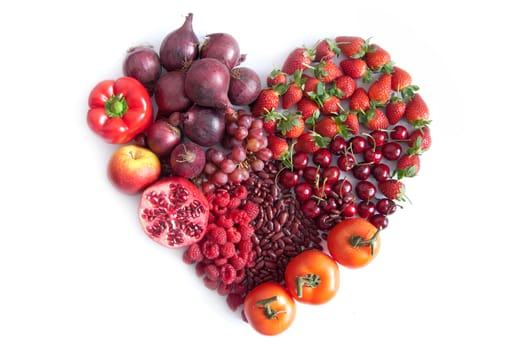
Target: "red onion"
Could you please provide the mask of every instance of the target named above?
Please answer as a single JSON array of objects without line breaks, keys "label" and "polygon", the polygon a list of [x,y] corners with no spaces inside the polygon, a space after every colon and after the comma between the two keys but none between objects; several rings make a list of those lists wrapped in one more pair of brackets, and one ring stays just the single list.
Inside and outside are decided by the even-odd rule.
[{"label": "red onion", "polygon": [[158,119],[150,125],[150,126],[147,130],[147,144],[150,149],[159,156],[168,156],[174,147],[180,143],[181,139],[181,133],[180,129],[172,125],[165,120],[161,119]]},{"label": "red onion", "polygon": [[218,144],[223,138],[225,130],[225,116],[223,111],[221,110],[194,105],[183,115],[183,129],[186,136],[191,140],[202,146],[208,147]]},{"label": "red onion", "polygon": [[157,104],[159,114],[162,115],[167,116],[173,112],[184,112],[194,103],[185,95],[185,74],[181,71],[170,71],[162,76],[158,81],[155,88],[155,100]]},{"label": "red onion", "polygon": [[198,54],[199,40],[193,31],[192,22],[193,14],[189,13],[181,27],[168,34],[162,41],[160,49],[160,57],[162,64],[166,70],[170,71],[175,70],[185,70],[189,67],[193,60],[197,58]]},{"label": "red onion", "polygon": [[231,69],[245,60],[246,55],[240,55],[240,49],[237,40],[232,35],[225,33],[215,33],[207,35],[207,36],[200,49],[200,58],[206,58],[208,57],[217,59],[224,63],[229,69]]},{"label": "red onion", "polygon": [[261,90],[261,82],[257,73],[252,69],[244,67],[237,67],[232,70],[230,76],[230,83],[228,95],[232,105],[243,106],[252,104],[258,96]]},{"label": "red onion", "polygon": [[156,83],[160,77],[162,68],[159,56],[151,46],[138,46],[129,49],[123,63],[123,71],[124,75],[132,77],[141,82],[146,88],[150,94],[153,94],[154,88]]},{"label": "red onion", "polygon": [[177,145],[172,151],[170,155],[170,163],[172,172],[177,176],[188,178],[193,178],[201,174],[205,166],[206,160],[205,152],[201,146],[192,142],[185,142]]},{"label": "red onion", "polygon": [[206,107],[212,107],[220,109],[225,109],[230,108],[231,104],[228,98],[228,92],[230,81],[230,76],[228,68],[218,60],[213,58],[203,58],[194,61],[185,76],[185,92],[188,98],[198,105]]}]

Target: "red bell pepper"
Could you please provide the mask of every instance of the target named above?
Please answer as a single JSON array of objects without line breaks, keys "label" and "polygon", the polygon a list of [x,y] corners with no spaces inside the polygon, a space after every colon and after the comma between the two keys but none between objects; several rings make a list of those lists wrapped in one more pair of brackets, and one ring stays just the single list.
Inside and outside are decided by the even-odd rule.
[{"label": "red bell pepper", "polygon": [[114,144],[121,144],[128,143],[133,140],[136,135],[146,130],[153,121],[153,109],[150,97],[146,89],[140,82],[133,78],[129,77],[122,77],[116,80],[108,80],[102,81],[95,86],[90,93],[88,102],[89,106],[89,110],[87,114],[87,122],[90,128],[107,142]]}]

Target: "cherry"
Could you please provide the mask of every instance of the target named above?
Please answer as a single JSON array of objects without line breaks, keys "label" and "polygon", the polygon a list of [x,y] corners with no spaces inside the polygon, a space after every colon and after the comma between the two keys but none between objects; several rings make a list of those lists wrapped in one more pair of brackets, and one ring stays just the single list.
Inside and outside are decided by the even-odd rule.
[{"label": "cherry", "polygon": [[321,210],[316,200],[312,198],[309,199],[301,203],[301,210],[304,215],[309,218],[314,218],[318,216],[320,214]]},{"label": "cherry", "polygon": [[347,217],[352,217],[356,215],[357,211],[357,207],[355,202],[353,201],[352,201],[345,205],[345,206],[343,210],[343,214]]},{"label": "cherry", "polygon": [[302,183],[297,184],[294,189],[294,190],[296,197],[299,201],[303,201],[308,199],[312,197],[313,191],[313,186],[306,182],[302,182]]},{"label": "cherry", "polygon": [[322,213],[317,217],[316,222],[317,227],[321,230],[326,231],[330,229],[334,226],[334,221],[332,217],[328,214],[326,213]]},{"label": "cherry", "polygon": [[370,136],[368,139],[369,146],[372,147],[378,147],[383,145],[387,139],[387,133],[383,131],[379,130],[374,130],[369,134]]},{"label": "cherry", "polygon": [[369,201],[361,201],[357,206],[357,212],[359,216],[366,219],[369,218],[375,214],[376,208],[374,203]]},{"label": "cherry", "polygon": [[382,148],[382,153],[385,158],[392,161],[395,160],[399,159],[402,153],[402,147],[399,143],[395,142],[387,142]]},{"label": "cherry", "polygon": [[328,194],[332,192],[332,188],[331,184],[325,182],[321,184],[316,184],[314,191],[315,195],[318,197],[322,198],[326,198]]},{"label": "cherry", "polygon": [[352,191],[352,184],[346,179],[341,179],[333,185],[333,191],[339,195],[341,197],[345,196],[348,193]]},{"label": "cherry", "polygon": [[313,166],[309,166],[303,169],[303,178],[304,178],[306,182],[313,183],[316,181],[317,175],[320,176],[319,173],[319,169]]},{"label": "cherry", "polygon": [[376,228],[381,229],[385,229],[388,225],[388,219],[385,215],[379,214],[375,214],[369,218],[369,220]]},{"label": "cherry", "polygon": [[383,198],[379,200],[378,200],[376,204],[376,210],[381,214],[386,215],[390,215],[394,213],[396,211],[397,207],[396,203],[392,200],[388,198]]},{"label": "cherry", "polygon": [[293,168],[299,170],[303,169],[308,166],[309,162],[309,158],[307,154],[303,152],[298,152],[293,155],[292,160]]},{"label": "cherry", "polygon": [[368,181],[362,180],[357,183],[355,188],[356,194],[360,199],[367,201],[371,199],[375,196],[377,191],[375,185]]},{"label": "cherry", "polygon": [[382,160],[383,156],[383,155],[380,149],[374,148],[368,148],[363,152],[364,161],[368,163],[378,163]]},{"label": "cherry", "polygon": [[390,170],[389,166],[383,163],[376,163],[378,164],[373,164],[371,168],[371,173],[373,176],[378,182],[381,181],[387,180],[390,176]]},{"label": "cherry", "polygon": [[322,177],[327,183],[332,184],[338,181],[341,173],[340,169],[336,166],[329,166],[322,171]]},{"label": "cherry", "polygon": [[353,156],[352,155],[348,153],[349,154],[344,154],[339,156],[337,160],[337,165],[341,170],[345,171],[349,171],[353,168],[355,164],[355,160]]},{"label": "cherry", "polygon": [[336,200],[333,198],[328,198],[325,200],[320,202],[320,206],[324,211],[329,212],[332,210],[338,209],[337,208],[338,206]]},{"label": "cherry", "polygon": [[317,165],[319,165],[324,168],[328,167],[331,164],[332,160],[332,155],[330,151],[328,149],[324,148],[320,148],[320,149],[316,151],[313,155],[313,162]]},{"label": "cherry", "polygon": [[332,139],[332,140],[329,145],[329,150],[334,154],[341,154],[347,147],[347,143],[345,139],[341,136],[337,136]]},{"label": "cherry", "polygon": [[295,187],[299,180],[299,176],[298,173],[286,169],[280,173],[279,178],[279,183],[283,186],[287,188],[290,188]]},{"label": "cherry", "polygon": [[390,132],[390,137],[392,140],[396,140],[400,141],[407,140],[409,135],[407,128],[402,125],[396,125]]},{"label": "cherry", "polygon": [[354,177],[360,180],[366,180],[369,176],[371,171],[370,168],[369,164],[358,164],[353,167],[352,172]]},{"label": "cherry", "polygon": [[367,143],[366,139],[360,136],[355,136],[350,139],[349,143],[351,147],[352,153],[356,154],[364,152],[367,147]]}]

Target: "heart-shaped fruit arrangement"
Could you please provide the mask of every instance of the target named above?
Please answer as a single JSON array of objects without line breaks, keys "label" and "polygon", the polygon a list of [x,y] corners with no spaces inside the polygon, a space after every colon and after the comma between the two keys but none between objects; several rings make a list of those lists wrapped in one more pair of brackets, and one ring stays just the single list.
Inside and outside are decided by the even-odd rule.
[{"label": "heart-shaped fruit arrangement", "polygon": [[378,254],[381,230],[387,227],[389,218],[407,198],[402,180],[419,174],[421,154],[431,146],[428,108],[408,72],[394,64],[388,52],[380,46],[356,36],[339,36],[319,41],[313,48],[299,47],[291,51],[280,69],[276,69],[262,82],[255,71],[241,65],[245,60],[234,37],[226,33],[210,34],[201,43],[192,30],[192,14],[188,14],[183,25],[165,37],[158,53],[151,46],[130,49],[123,63],[124,76],[116,80],[105,80],[94,87],[89,98],[88,125],[109,143],[122,145],[113,153],[108,166],[108,175],[113,184],[124,193],[141,195],[138,214],[143,230],[150,238],[166,247],[184,249],[183,262],[193,265],[206,286],[224,296],[232,310],[242,309],[243,318],[262,334],[275,335],[289,327],[295,315],[296,302],[320,304],[332,299],[339,286],[338,264],[355,269],[367,264]]}]

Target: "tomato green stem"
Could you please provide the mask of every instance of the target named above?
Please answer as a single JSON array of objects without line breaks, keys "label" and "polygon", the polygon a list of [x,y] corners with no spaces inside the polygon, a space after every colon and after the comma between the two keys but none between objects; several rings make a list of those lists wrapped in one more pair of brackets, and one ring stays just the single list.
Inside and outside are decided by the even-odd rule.
[{"label": "tomato green stem", "polygon": [[370,247],[371,253],[371,255],[374,255],[374,252],[376,244],[376,240],[378,235],[381,231],[381,229],[378,229],[373,236],[369,239],[364,239],[360,236],[355,235],[351,235],[349,239],[349,243],[355,248],[362,247]]},{"label": "tomato green stem", "polygon": [[270,320],[271,319],[276,318],[279,313],[283,313],[285,311],[277,311],[272,308],[271,304],[274,302],[278,302],[279,300],[279,296],[274,296],[269,298],[260,300],[256,302],[256,305],[263,307],[265,316]]},{"label": "tomato green stem", "polygon": [[128,105],[126,100],[122,94],[117,94],[119,95],[112,95],[108,100],[105,105],[105,109],[108,116],[112,118],[122,118],[128,109]]},{"label": "tomato green stem", "polygon": [[321,282],[320,276],[316,274],[308,274],[305,276],[297,276],[296,279],[296,289],[297,295],[300,299],[303,295],[303,287],[305,287],[316,288]]}]

